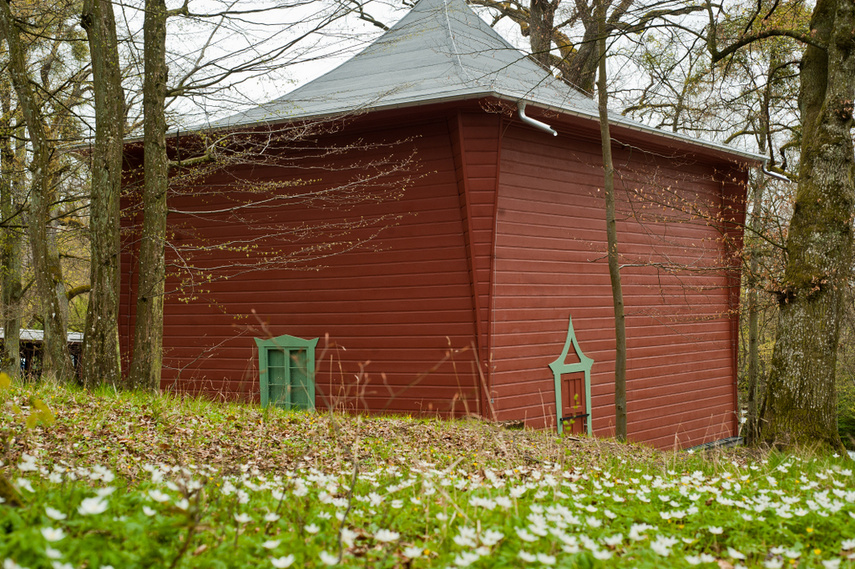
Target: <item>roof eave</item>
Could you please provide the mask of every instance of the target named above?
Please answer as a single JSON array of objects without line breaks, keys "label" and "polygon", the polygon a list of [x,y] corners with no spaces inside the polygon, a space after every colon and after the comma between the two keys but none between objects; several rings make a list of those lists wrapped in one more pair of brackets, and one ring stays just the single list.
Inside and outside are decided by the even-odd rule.
[{"label": "roof eave", "polygon": [[[408,100],[389,103],[379,103],[344,111],[283,117],[274,120],[218,125],[209,129],[202,127],[193,128],[183,131],[189,134],[208,130],[210,132],[223,132],[239,128],[282,125],[293,122],[306,121],[326,121],[359,116],[369,113],[480,99],[491,98],[509,102],[515,105],[520,101],[526,101],[532,107],[554,113],[599,122],[599,116],[576,109],[571,109],[515,94],[502,93],[492,90],[473,91],[468,92],[415,100]],[[762,155],[717,143],[694,138],[684,134],[665,131],[627,120],[620,116],[610,120],[613,125],[633,131],[674,141],[684,145],[694,146],[716,153],[735,157],[756,166],[760,166],[769,160]],[[126,145],[143,141],[143,136],[125,139]],[[178,129],[170,130],[168,135],[175,135],[179,133]]]}]

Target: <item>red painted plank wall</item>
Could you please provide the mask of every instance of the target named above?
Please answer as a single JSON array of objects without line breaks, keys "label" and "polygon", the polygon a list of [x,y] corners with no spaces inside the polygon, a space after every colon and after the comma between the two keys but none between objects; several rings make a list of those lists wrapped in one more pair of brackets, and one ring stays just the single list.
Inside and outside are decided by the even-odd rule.
[{"label": "red painted plank wall", "polygon": [[[177,247],[207,246],[211,252],[196,252],[193,261],[200,267],[234,266],[252,257],[297,251],[300,246],[322,245],[324,238],[314,234],[294,238],[291,248],[264,236],[286,228],[386,216],[385,220],[339,234],[340,250],[378,233],[374,238],[343,253],[288,269],[278,268],[234,274],[226,280],[216,279],[224,270],[210,271],[215,278],[209,283],[204,274],[191,286],[178,290],[186,274],[177,271],[186,253],[169,253],[173,272],[167,284],[165,327],[163,388],[227,398],[258,399],[258,371],[254,337],[273,337],[284,334],[307,338],[320,337],[317,353],[317,406],[423,413],[479,413],[477,372],[471,347],[477,339],[460,197],[447,119],[385,127],[380,124],[360,133],[360,139],[337,136],[321,139],[321,146],[339,148],[365,140],[403,142],[304,160],[298,168],[284,170],[261,164],[214,178],[169,203],[172,211],[215,211],[229,208],[226,189],[242,176],[259,181],[296,176],[310,183],[281,191],[297,193],[349,183],[370,173],[370,161],[396,165],[414,153],[419,166],[375,180],[376,184],[396,185],[411,177],[402,198],[337,207],[331,204],[272,206],[240,212],[241,222],[235,222],[235,211],[213,215],[169,214],[172,241]],[[131,270],[133,236],[126,237],[125,273]],[[123,328],[125,345],[129,344],[132,317],[127,316]],[[226,241],[244,243],[245,247],[217,248]],[[128,298],[128,282],[125,278],[123,298]],[[127,301],[123,306],[124,315],[132,310]]]},{"label": "red painted plank wall", "polygon": [[[453,116],[449,123],[456,161],[458,181],[461,197],[461,207],[465,214],[466,243],[470,258],[470,275],[473,285],[473,300],[478,316],[478,349],[483,375],[482,382],[485,388],[489,383],[490,361],[490,328],[492,304],[491,300],[496,201],[499,169],[502,119],[499,115],[481,112],[460,112]],[[489,402],[485,399],[481,402],[489,418]]]},{"label": "red painted plank wall", "polygon": [[[721,182],[713,180],[714,168],[688,160],[667,159],[643,152],[640,148],[615,149],[619,206],[618,223],[628,342],[628,429],[632,440],[645,440],[661,447],[690,445],[733,435],[735,330],[729,311],[734,308],[733,279],[720,269],[727,252],[717,225],[704,222],[697,214],[721,208]],[[596,434],[613,434],[614,323],[610,283],[605,254],[605,225],[599,140],[564,130],[556,139],[529,127],[511,126],[504,132],[498,200],[494,302],[492,387],[499,419],[525,419],[529,425],[554,425],[555,407],[553,380],[549,365],[562,350],[570,314],[583,352],[595,360],[592,379],[593,426]]]}]

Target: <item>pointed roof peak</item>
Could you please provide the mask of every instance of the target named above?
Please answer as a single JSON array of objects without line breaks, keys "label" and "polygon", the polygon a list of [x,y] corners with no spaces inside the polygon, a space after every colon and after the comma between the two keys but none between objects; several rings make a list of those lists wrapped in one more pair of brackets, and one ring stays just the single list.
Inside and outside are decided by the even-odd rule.
[{"label": "pointed roof peak", "polygon": [[228,126],[326,116],[357,111],[413,106],[437,102],[493,96],[512,101],[524,100],[595,118],[597,110],[593,101],[554,77],[509,43],[487,24],[462,0],[420,0],[401,20],[357,55],[326,74],[273,101],[219,122],[214,126]]},{"label": "pointed roof peak", "polygon": [[[590,98],[555,77],[509,43],[475,13],[465,0],[419,0],[412,9],[390,29],[355,56],[325,74],[277,99],[211,124],[207,127],[221,128],[315,118],[333,117],[349,113],[417,106],[450,101],[474,100],[490,97],[514,103],[527,102],[542,108],[599,122],[598,105]],[[610,122],[623,127],[757,161],[764,157],[717,143],[700,140],[682,133],[665,132],[616,114],[610,114]]]}]

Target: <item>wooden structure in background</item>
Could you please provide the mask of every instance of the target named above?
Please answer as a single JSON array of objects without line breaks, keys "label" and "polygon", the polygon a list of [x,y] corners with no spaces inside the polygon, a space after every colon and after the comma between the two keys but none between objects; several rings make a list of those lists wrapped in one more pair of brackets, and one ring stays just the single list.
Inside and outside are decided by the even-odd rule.
[{"label": "wooden structure in background", "polygon": [[[459,0],[421,0],[409,16],[354,60],[284,98],[214,126],[224,133],[239,126],[263,135],[276,125],[322,118],[332,125],[299,149],[300,165],[249,164],[212,172],[170,200],[171,274],[165,306],[163,389],[241,400],[267,401],[267,363],[259,365],[259,350],[278,337],[318,341],[305,357],[311,358],[315,408],[451,416],[471,414],[499,420],[524,420],[529,427],[556,428],[556,383],[551,364],[561,356],[571,315],[579,348],[592,360],[590,393],[581,393],[593,433],[610,435],[613,416],[614,333],[605,240],[599,131],[593,102],[552,80],[539,67],[511,48]],[[736,369],[739,247],[747,167],[756,157],[618,119],[612,126],[627,323],[629,438],[662,446],[693,445],[737,434]],[[401,190],[395,197],[338,207],[295,197],[367,182],[361,163],[403,164],[415,159],[404,171],[381,172],[372,184]],[[132,190],[126,198],[121,326],[125,355],[131,352],[139,220]],[[334,230],[296,234],[291,250],[271,241],[278,228],[335,228],[350,223],[346,238],[336,234],[337,253],[285,267],[240,271],[249,258],[264,260],[323,246]],[[246,210],[235,225],[234,197],[243,183],[296,179],[291,205]],[[528,100],[527,112],[558,132],[552,137],[518,113],[517,102]],[[190,264],[214,278],[191,280],[183,270]],[[422,55],[414,58],[412,41],[422,42]],[[244,248],[217,246],[225,241],[246,243]]]}]

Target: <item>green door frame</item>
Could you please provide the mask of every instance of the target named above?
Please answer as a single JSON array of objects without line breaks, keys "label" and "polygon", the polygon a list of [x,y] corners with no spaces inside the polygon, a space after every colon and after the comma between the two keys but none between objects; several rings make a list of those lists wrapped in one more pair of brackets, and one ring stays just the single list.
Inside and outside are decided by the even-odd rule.
[{"label": "green door frame", "polygon": [[283,335],[275,338],[263,340],[259,338],[254,338],[258,348],[261,407],[266,407],[270,404],[281,404],[288,409],[292,408],[292,401],[290,390],[286,391],[286,400],[282,402],[270,401],[269,351],[276,350],[285,352],[285,369],[290,369],[291,352],[301,350],[305,352],[305,367],[306,383],[305,387],[309,406],[308,410],[315,410],[315,350],[319,338],[308,340],[288,335]]},{"label": "green door frame", "polygon": [[[587,414],[586,422],[588,435],[592,435],[591,385],[590,375],[594,360],[584,355],[579,346],[575,333],[572,321],[572,316],[570,316],[567,336],[561,353],[558,358],[548,365],[553,372],[556,401],[556,409],[557,431],[560,435],[563,431],[561,374],[584,372],[585,403]],[[571,345],[580,361],[572,364],[565,363]]]}]

